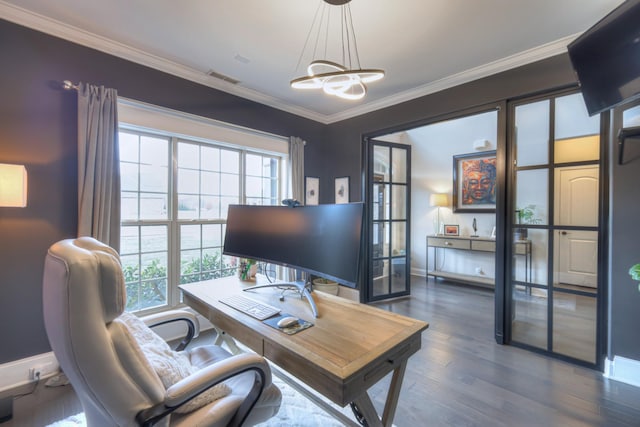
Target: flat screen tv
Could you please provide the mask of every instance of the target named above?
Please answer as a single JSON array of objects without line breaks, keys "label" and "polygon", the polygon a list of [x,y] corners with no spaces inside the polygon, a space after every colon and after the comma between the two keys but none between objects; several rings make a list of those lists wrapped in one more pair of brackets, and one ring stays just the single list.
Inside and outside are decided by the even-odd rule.
[{"label": "flat screen tv", "polygon": [[223,252],[227,255],[254,259],[302,270],[315,275],[334,280],[349,287],[356,287],[358,282],[363,216],[363,203],[350,203],[291,207],[279,206],[233,205],[229,206]]},{"label": "flat screen tv", "polygon": [[640,0],[627,0],[568,45],[568,53],[579,80],[586,107],[591,116],[640,97]]}]

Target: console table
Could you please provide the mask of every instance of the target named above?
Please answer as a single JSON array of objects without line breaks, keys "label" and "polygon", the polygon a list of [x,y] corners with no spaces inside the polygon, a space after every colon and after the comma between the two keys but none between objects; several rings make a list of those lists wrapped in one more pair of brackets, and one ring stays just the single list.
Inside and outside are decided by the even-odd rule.
[{"label": "console table", "polygon": [[[492,277],[486,277],[439,270],[437,262],[439,248],[478,252],[495,253],[495,239],[482,237],[460,236],[431,235],[426,238],[427,245],[426,262],[427,272],[427,276],[439,277],[451,280],[491,287],[495,286],[495,279]],[[525,264],[525,281],[530,282],[532,277],[532,246],[530,240],[520,240],[514,242],[514,254],[524,256]],[[433,264],[433,269],[429,271],[429,248],[433,248],[434,255]]]}]

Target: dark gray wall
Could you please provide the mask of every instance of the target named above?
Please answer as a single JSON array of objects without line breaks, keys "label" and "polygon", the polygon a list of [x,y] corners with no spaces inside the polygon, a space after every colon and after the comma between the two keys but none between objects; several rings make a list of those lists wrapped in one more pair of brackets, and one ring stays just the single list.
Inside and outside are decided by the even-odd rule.
[{"label": "dark gray wall", "polygon": [[[404,129],[457,112],[484,105],[569,85],[576,83],[567,55],[562,55],[462,85],[410,101],[330,125],[324,147],[329,152],[340,152],[342,156],[332,156],[324,169],[336,172],[335,176],[350,175],[352,200],[361,200],[362,195],[361,180],[361,144],[362,136],[390,129]],[[321,191],[321,201],[326,203],[333,202],[333,193],[323,196]],[[326,186],[330,185],[334,176],[326,176]]]},{"label": "dark gray wall", "polygon": [[77,224],[76,92],[60,90],[60,82],[66,79],[116,88],[121,96],[220,120],[285,136],[296,135],[308,140],[306,157],[311,163],[319,150],[326,128],[321,124],[123,60],[0,20],[0,54],[3,59],[0,69],[0,163],[24,164],[28,172],[29,191],[27,208],[0,208],[0,363],[50,351],[43,323],[41,288],[44,257],[49,246],[58,240],[75,236]]},{"label": "dark gray wall", "polygon": [[[341,153],[341,155],[324,158],[326,162],[323,169],[327,171],[322,178],[325,188],[330,186],[334,177],[351,175],[351,197],[353,201],[362,199],[361,164],[362,136],[391,129],[395,130],[404,129],[478,106],[535,94],[577,84],[568,56],[564,54],[439,92],[431,95],[330,125],[325,143],[326,153]],[[612,157],[611,182],[612,186],[611,213],[613,225],[611,232],[612,255],[608,318],[609,337],[608,356],[619,355],[640,361],[640,341],[637,329],[640,324],[640,293],[627,273],[630,266],[640,261],[640,228],[637,224],[640,213],[640,143],[636,142],[635,158],[633,148],[629,148],[629,157],[636,160],[625,166],[617,166],[613,160],[617,158],[617,144],[605,141],[616,149]],[[321,203],[333,202],[333,194],[321,193]],[[613,124],[612,134],[616,135],[620,125]]]},{"label": "dark gray wall", "polygon": [[[297,135],[308,141],[305,165],[307,175],[321,177],[320,202],[333,203],[333,178],[350,175],[351,201],[361,200],[361,135],[386,129],[404,128],[476,106],[514,98],[576,83],[566,54],[555,57],[378,111],[327,126],[249,101],[0,20],[0,52],[3,58],[0,78],[0,162],[26,164],[29,174],[29,205],[26,209],[0,208],[0,364],[50,350],[42,322],[41,276],[44,256],[50,244],[60,239],[74,236],[77,223],[76,120],[75,93],[59,90],[59,82],[66,79],[116,88],[121,96],[286,136]],[[640,322],[640,303],[637,289],[626,273],[630,265],[640,261],[637,241],[640,237],[640,229],[634,223],[640,215],[636,184],[640,176],[637,159],[633,165],[612,168],[612,190],[613,245],[610,322],[610,353],[640,360],[640,342],[635,331]]]},{"label": "dark gray wall", "polygon": [[[640,361],[640,334],[637,330],[640,326],[640,290],[637,283],[632,280],[628,274],[629,267],[640,262],[640,227],[638,226],[640,217],[640,139],[629,139],[626,144],[624,154],[624,163],[619,166],[617,161],[619,149],[618,144],[612,144],[611,202],[612,210],[610,221],[611,225],[611,241],[612,241],[609,291],[611,300],[610,323],[609,327],[610,355],[618,355]],[[620,114],[616,114],[613,129],[616,136],[621,125]]]}]

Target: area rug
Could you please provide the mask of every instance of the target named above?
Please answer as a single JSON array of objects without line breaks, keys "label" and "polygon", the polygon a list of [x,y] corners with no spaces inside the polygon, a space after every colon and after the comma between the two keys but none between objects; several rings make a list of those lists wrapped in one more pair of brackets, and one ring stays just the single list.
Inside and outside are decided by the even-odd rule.
[{"label": "area rug", "polygon": [[[274,375],[273,382],[280,388],[283,398],[281,407],[277,415],[264,423],[258,424],[259,427],[343,427],[345,424],[339,421],[279,378]],[[49,425],[48,427],[82,427],[86,426],[86,422],[84,414],[80,413]],[[345,409],[339,408],[340,412],[347,413],[348,407]]]}]

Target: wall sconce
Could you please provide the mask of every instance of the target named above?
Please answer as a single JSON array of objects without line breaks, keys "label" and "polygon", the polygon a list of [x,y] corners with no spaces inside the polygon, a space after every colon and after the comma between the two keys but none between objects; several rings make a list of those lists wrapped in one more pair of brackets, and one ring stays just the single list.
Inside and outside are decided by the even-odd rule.
[{"label": "wall sconce", "polygon": [[436,235],[442,234],[441,230],[440,217],[440,208],[449,206],[449,199],[448,194],[444,193],[434,193],[430,195],[430,205],[438,208],[437,215]]},{"label": "wall sconce", "polygon": [[27,203],[27,175],[26,168],[22,165],[4,164],[0,164],[0,207],[26,207]]}]

